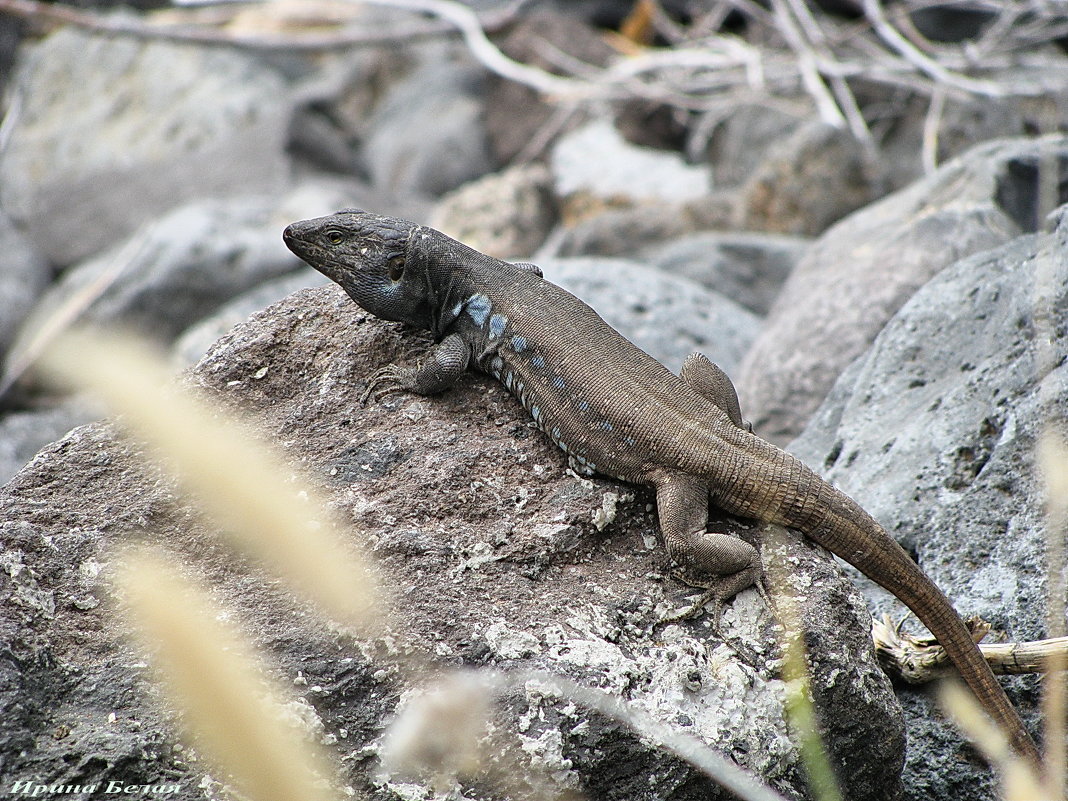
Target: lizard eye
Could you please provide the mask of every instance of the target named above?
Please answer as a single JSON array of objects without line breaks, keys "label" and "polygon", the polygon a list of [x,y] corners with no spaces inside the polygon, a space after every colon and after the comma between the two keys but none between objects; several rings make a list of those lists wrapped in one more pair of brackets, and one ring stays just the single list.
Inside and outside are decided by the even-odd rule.
[{"label": "lizard eye", "polygon": [[331,229],[325,232],[325,237],[331,244],[336,245],[340,244],[343,240],[343,235],[341,231],[337,229]]},{"label": "lizard eye", "polygon": [[399,281],[403,274],[405,264],[405,260],[403,256],[394,256],[388,262],[388,269],[391,280],[395,281]]}]

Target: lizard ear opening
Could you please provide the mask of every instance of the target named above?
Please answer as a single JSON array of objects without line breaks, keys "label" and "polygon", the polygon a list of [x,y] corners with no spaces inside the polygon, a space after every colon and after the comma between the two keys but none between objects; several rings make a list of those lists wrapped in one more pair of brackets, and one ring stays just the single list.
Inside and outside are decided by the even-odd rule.
[{"label": "lizard ear opening", "polygon": [[399,281],[402,277],[405,264],[405,259],[403,255],[399,255],[391,258],[388,262],[388,267],[389,275],[392,281]]}]

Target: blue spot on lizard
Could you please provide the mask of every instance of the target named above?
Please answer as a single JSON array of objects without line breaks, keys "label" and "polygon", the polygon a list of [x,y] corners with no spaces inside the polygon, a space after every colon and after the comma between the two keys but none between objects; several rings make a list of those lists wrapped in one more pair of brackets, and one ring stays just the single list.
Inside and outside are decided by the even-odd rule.
[{"label": "blue spot on lizard", "polygon": [[506,316],[498,314],[493,314],[489,320],[489,330],[491,337],[496,338],[503,336],[508,320]]},{"label": "blue spot on lizard", "polygon": [[492,303],[486,295],[482,294],[475,294],[469,298],[465,305],[465,310],[470,318],[480,327],[484,326],[492,308]]}]

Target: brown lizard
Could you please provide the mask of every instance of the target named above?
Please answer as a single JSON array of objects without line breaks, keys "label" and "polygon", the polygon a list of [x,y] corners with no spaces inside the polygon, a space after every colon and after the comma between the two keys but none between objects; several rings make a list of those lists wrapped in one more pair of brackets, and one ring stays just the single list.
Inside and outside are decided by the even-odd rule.
[{"label": "brown lizard", "polygon": [[728,599],[759,580],[763,572],[757,549],[738,538],[706,531],[709,502],[729,513],[794,528],[851,564],[903,601],[932,632],[990,716],[1005,730],[1015,750],[1038,765],[1039,751],[953,606],[886,530],[856,503],[790,455],[750,432],[743,424],[734,387],[722,371],[701,355],[693,355],[676,376],[617,332],[584,302],[544,279],[534,265],[508,263],[480,253],[432,229],[403,220],[347,209],[334,215],[291,224],[284,232],[284,241],[298,256],[340,285],[356,303],[376,316],[429,329],[440,342],[418,367],[387,366],[371,378],[368,391],[383,380],[424,395],[448,389],[471,365],[503,382],[568,458],[570,466],[581,475],[600,474],[655,488],[659,522],[670,557],[716,578],[715,599]]}]

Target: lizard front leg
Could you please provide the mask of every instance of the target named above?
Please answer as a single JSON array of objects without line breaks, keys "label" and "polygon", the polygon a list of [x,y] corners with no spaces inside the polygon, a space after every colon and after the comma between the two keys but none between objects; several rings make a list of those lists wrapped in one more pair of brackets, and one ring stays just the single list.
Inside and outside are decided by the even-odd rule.
[{"label": "lizard front leg", "polygon": [[471,349],[459,334],[453,333],[446,336],[416,367],[404,367],[397,365],[388,365],[376,371],[371,377],[361,398],[361,403],[365,403],[368,398],[379,385],[386,383],[395,385],[395,388],[406,389],[421,395],[428,395],[440,392],[452,386],[464,374],[471,360]]},{"label": "lizard front leg", "polygon": [[706,531],[708,511],[708,488],[704,482],[692,476],[674,473],[656,480],[658,517],[669,556],[680,569],[680,579],[686,583],[706,589],[705,594],[693,606],[681,613],[672,615],[665,623],[697,616],[707,603],[715,601],[712,625],[717,629],[723,604],[748,587],[754,585],[763,593],[763,573],[758,551],[751,544],[732,535]]}]

